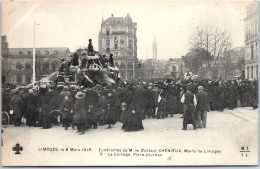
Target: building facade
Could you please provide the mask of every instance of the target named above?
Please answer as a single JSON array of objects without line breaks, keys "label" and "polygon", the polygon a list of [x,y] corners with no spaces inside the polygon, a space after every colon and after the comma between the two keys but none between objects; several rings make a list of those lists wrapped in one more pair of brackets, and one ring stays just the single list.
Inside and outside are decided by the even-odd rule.
[{"label": "building facade", "polygon": [[[30,84],[32,80],[33,64],[33,48],[6,48],[7,53],[2,52],[2,79],[4,78],[6,83],[10,83],[18,85],[25,85]],[[68,57],[70,53],[69,49],[65,47],[66,48],[60,48],[36,48],[36,65],[35,63],[36,71],[36,81],[40,80],[43,75],[48,75],[53,72],[57,71],[61,63],[61,57]],[[2,45],[7,39],[2,37]]]},{"label": "building facade", "polygon": [[125,17],[116,17],[112,14],[108,19],[104,20],[102,18],[101,29],[99,33],[99,52],[102,54],[106,54],[113,53],[114,64],[120,69],[121,80],[130,80],[136,78],[137,67],[138,63],[137,54],[137,39],[136,35],[137,27],[137,23],[133,22],[129,14]]},{"label": "building facade", "polygon": [[237,47],[227,50],[226,48],[223,52],[222,56],[217,60],[213,67],[209,70],[205,70],[205,71],[200,73],[200,75],[202,75],[210,79],[215,80],[221,79],[226,80],[231,80],[237,77],[244,78],[244,72],[245,58],[245,54],[244,47]]},{"label": "building facade", "polygon": [[166,72],[166,61],[162,60],[152,59],[147,59],[142,63],[143,77],[141,78],[146,79],[158,79],[163,78]]},{"label": "building facade", "polygon": [[258,1],[254,1],[256,2],[252,2],[249,6],[248,4],[247,9],[246,7],[247,13],[245,20],[244,18],[245,26],[245,78],[248,79],[254,79],[258,78]]},{"label": "building facade", "polygon": [[166,69],[168,71],[166,72],[171,74],[173,78],[182,79],[184,78],[184,74],[188,71],[188,68],[186,68],[185,63],[182,58],[170,58],[167,62]]}]

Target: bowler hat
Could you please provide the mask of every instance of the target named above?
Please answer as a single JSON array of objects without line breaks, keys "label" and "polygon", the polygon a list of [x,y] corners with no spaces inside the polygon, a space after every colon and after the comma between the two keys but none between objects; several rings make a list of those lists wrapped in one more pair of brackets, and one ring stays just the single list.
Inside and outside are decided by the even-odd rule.
[{"label": "bowler hat", "polygon": [[85,93],[84,93],[80,91],[78,92],[77,93],[75,96],[76,99],[83,99],[85,97]]}]

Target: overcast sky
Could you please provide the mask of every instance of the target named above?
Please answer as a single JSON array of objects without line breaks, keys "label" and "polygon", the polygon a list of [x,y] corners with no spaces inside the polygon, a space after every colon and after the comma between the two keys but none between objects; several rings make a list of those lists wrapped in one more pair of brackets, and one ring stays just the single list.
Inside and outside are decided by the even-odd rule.
[{"label": "overcast sky", "polygon": [[147,0],[131,0],[127,1],[111,0],[67,1],[52,2],[36,1],[7,1],[2,3],[2,35],[7,35],[10,48],[27,47],[33,47],[33,22],[41,24],[36,27],[36,47],[69,47],[70,51],[74,51],[78,48],[87,46],[89,38],[93,39],[94,49],[98,50],[98,33],[101,26],[102,16],[106,19],[111,16],[112,12],[116,16],[126,16],[128,11],[133,21],[137,23],[137,36],[138,58],[143,59],[152,58],[152,44],[155,35],[157,42],[158,59],[163,59],[176,58],[186,54],[189,48],[189,38],[192,32],[197,25],[207,22],[211,22],[223,25],[232,32],[232,43],[233,47],[240,46],[244,46],[244,19],[246,15],[246,7],[249,1],[210,1],[188,1],[184,2],[168,0],[162,2]]}]

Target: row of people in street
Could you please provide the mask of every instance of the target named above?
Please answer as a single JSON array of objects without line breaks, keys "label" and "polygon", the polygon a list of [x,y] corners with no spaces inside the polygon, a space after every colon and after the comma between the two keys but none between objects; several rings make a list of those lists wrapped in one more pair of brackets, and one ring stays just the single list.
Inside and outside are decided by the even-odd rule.
[{"label": "row of people in street", "polygon": [[213,110],[217,110],[222,111],[226,108],[232,109],[240,106],[257,108],[258,104],[258,92],[257,81],[252,82],[246,81],[215,81],[201,80],[199,81],[165,82],[139,83],[120,83],[119,85],[107,86],[97,85],[91,88],[87,88],[80,86],[69,88],[68,86],[62,87],[51,86],[47,88],[43,87],[38,90],[32,89],[9,90],[8,88],[2,90],[3,110],[9,113],[13,112],[11,116],[15,126],[20,126],[22,117],[26,117],[26,123],[30,126],[37,126],[46,129],[57,123],[58,118],[61,117],[60,121],[62,121],[65,128],[77,126],[78,132],[83,133],[90,128],[96,129],[99,125],[103,125],[107,124],[109,129],[117,122],[123,122],[123,128],[127,131],[143,129],[142,120],[146,118],[165,118],[169,116],[173,117],[174,114],[183,114],[183,130],[189,123],[193,124],[194,129],[204,127],[206,127],[206,112]]}]

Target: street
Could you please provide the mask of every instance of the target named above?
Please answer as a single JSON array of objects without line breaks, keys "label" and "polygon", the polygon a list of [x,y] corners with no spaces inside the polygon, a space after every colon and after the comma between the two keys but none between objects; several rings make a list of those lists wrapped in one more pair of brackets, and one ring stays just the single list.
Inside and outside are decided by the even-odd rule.
[{"label": "street", "polygon": [[[32,165],[54,165],[60,161],[65,165],[71,164],[69,160],[65,160],[67,156],[78,165],[97,164],[97,160],[101,160],[108,165],[131,164],[132,161],[137,165],[145,165],[143,164],[156,165],[161,164],[168,165],[172,164],[177,165],[195,165],[226,164],[226,163],[239,165],[247,164],[257,159],[258,150],[258,109],[253,110],[251,107],[242,108],[240,107],[233,110],[226,110],[222,112],[214,111],[208,112],[207,123],[207,128],[193,130],[190,123],[186,131],[181,130],[182,126],[182,119],[180,114],[175,114],[173,118],[169,117],[164,119],[147,119],[143,120],[144,130],[133,132],[125,132],[121,129],[122,123],[117,123],[111,129],[107,129],[107,126],[99,126],[97,130],[92,129],[88,130],[84,135],[79,135],[70,127],[67,131],[60,126],[54,126],[50,129],[45,130],[26,126],[19,127],[9,126],[5,128],[2,136],[4,144],[2,148],[2,160],[7,162],[2,164],[14,165],[18,164],[22,165],[26,160],[30,160]],[[175,149],[170,153],[163,153],[161,158],[155,160],[151,157],[145,159],[133,156],[129,157],[109,157],[105,158],[108,154],[99,155],[104,151],[100,150],[107,148],[111,149],[115,148],[152,149]],[[45,147],[50,148],[82,148],[91,149],[91,152],[73,152],[74,153],[64,152],[56,161],[47,157],[60,152],[48,151],[42,152],[41,149]],[[20,155],[14,155],[12,148],[17,142],[24,148]],[[251,151],[244,155],[240,151],[242,147],[246,147]],[[180,153],[176,151],[183,151],[183,149],[191,150],[191,154]],[[198,151],[199,149],[203,149],[204,154],[197,155],[194,151]],[[34,151],[35,157],[30,156]],[[12,158],[12,162],[8,160]],[[31,144],[31,147],[26,146]],[[225,158],[230,156],[230,159]],[[245,155],[249,157],[242,157]],[[128,158],[126,162],[125,158]],[[86,154],[91,153],[91,155]]]}]

